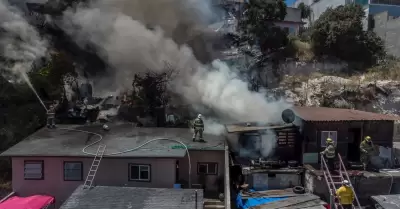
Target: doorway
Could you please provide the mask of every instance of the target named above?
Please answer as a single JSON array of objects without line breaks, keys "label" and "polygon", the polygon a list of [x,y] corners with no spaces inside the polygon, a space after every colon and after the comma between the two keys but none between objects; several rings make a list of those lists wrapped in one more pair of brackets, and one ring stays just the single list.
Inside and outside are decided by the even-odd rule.
[{"label": "doorway", "polygon": [[176,160],[175,167],[175,179],[176,183],[179,183],[180,179],[179,172],[179,160]]},{"label": "doorway", "polygon": [[360,152],[359,148],[361,141],[361,129],[359,128],[350,128],[348,132],[348,144],[347,157],[348,161],[353,162],[358,162],[360,158]]}]

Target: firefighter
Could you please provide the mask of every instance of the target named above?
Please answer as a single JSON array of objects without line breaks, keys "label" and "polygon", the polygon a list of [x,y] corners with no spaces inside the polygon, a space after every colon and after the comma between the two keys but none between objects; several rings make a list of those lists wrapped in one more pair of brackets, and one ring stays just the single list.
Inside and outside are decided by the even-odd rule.
[{"label": "firefighter", "polygon": [[204,141],[203,138],[204,124],[202,119],[202,115],[200,114],[198,114],[198,117],[194,120],[193,127],[194,130],[193,141],[197,140],[196,139],[197,135],[199,135],[199,139],[202,143]]},{"label": "firefighter", "polygon": [[53,128],[57,127],[55,125],[55,116],[56,110],[58,106],[58,101],[54,101],[54,103],[50,105],[48,110],[47,111],[47,127],[49,128]]},{"label": "firefighter", "polygon": [[366,170],[370,162],[370,158],[374,151],[374,149],[371,138],[370,136],[366,136],[362,142],[360,144],[360,160],[363,165],[364,170]]},{"label": "firefighter", "polygon": [[321,153],[326,160],[329,171],[333,171],[334,169],[334,162],[336,155],[336,150],[335,145],[332,139],[331,138],[327,138],[326,141],[326,146],[325,150],[321,152]]},{"label": "firefighter", "polygon": [[343,209],[352,209],[352,205],[355,197],[354,194],[353,190],[349,182],[350,181],[345,180],[342,182],[342,186],[338,189],[336,191],[336,195],[339,199],[339,203],[341,204]]}]

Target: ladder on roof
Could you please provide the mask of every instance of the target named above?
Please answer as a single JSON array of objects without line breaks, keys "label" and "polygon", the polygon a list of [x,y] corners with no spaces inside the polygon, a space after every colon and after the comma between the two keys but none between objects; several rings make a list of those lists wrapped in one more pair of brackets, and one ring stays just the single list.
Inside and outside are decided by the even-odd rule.
[{"label": "ladder on roof", "polygon": [[336,194],[336,190],[341,186],[343,181],[346,180],[349,182],[350,186],[353,190],[354,194],[354,200],[352,206],[353,209],[361,209],[361,206],[358,199],[353,186],[348,175],[348,174],[341,157],[340,154],[336,154],[338,155],[339,162],[339,166],[338,175],[332,176],[329,170],[326,162],[323,155],[321,155],[321,171],[323,172],[324,178],[329,190],[330,198],[330,203],[331,209],[341,209],[343,208],[339,202],[335,203]]},{"label": "ladder on roof", "polygon": [[94,158],[91,166],[85,181],[84,184],[83,188],[91,188],[94,180],[95,178],[95,176],[100,165],[101,160],[104,154],[106,147],[106,145],[104,145],[100,144],[97,150],[96,154]]}]

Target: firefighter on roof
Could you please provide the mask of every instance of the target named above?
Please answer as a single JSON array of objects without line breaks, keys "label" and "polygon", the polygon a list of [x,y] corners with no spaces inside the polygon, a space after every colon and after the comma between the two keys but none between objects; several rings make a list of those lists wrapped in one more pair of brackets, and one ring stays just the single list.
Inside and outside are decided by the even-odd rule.
[{"label": "firefighter on roof", "polygon": [[50,105],[48,110],[47,111],[47,127],[50,128],[55,128],[55,116],[56,110],[58,106],[58,101],[54,101],[54,103]]},{"label": "firefighter on roof", "polygon": [[366,170],[370,162],[370,158],[372,155],[374,151],[374,149],[371,138],[370,136],[366,136],[362,142],[360,144],[360,160],[363,165],[364,169],[365,170]]},{"label": "firefighter on roof", "polygon": [[334,162],[336,155],[336,150],[335,145],[332,139],[331,138],[327,138],[326,141],[326,146],[325,150],[321,152],[321,153],[326,160],[327,165],[329,170],[332,171],[334,170]]},{"label": "firefighter on roof", "polygon": [[202,119],[202,115],[200,114],[198,114],[198,117],[194,120],[193,125],[194,133],[193,137],[193,141],[195,141],[197,136],[198,135],[199,135],[199,139],[200,141],[204,141],[203,138],[204,124]]}]

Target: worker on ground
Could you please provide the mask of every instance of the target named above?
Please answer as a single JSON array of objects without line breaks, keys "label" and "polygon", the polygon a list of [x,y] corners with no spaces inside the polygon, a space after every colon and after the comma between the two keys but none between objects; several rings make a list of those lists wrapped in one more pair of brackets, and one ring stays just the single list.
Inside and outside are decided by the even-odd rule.
[{"label": "worker on ground", "polygon": [[366,136],[362,142],[360,144],[360,160],[363,165],[364,170],[367,170],[367,168],[370,162],[370,158],[372,155],[374,151],[374,149],[371,138],[370,136]]},{"label": "worker on ground", "polygon": [[353,190],[351,186],[350,185],[349,181],[345,180],[342,182],[342,186],[336,191],[336,195],[339,199],[339,203],[341,204],[343,209],[352,209],[352,206],[354,198],[355,198]]},{"label": "worker on ground", "polygon": [[198,135],[199,135],[199,139],[202,143],[204,141],[203,138],[204,124],[202,119],[202,115],[200,114],[198,114],[198,117],[194,120],[193,125],[194,133],[193,137],[193,141],[195,141],[197,136]]},{"label": "worker on ground", "polygon": [[321,153],[326,161],[329,171],[334,171],[334,166],[336,154],[336,150],[335,145],[332,139],[331,138],[327,138],[326,141],[326,146],[325,150],[321,152]]},{"label": "worker on ground", "polygon": [[49,128],[53,128],[57,127],[55,125],[55,116],[56,110],[58,106],[58,101],[54,101],[54,103],[50,105],[48,110],[47,111],[47,127]]}]

